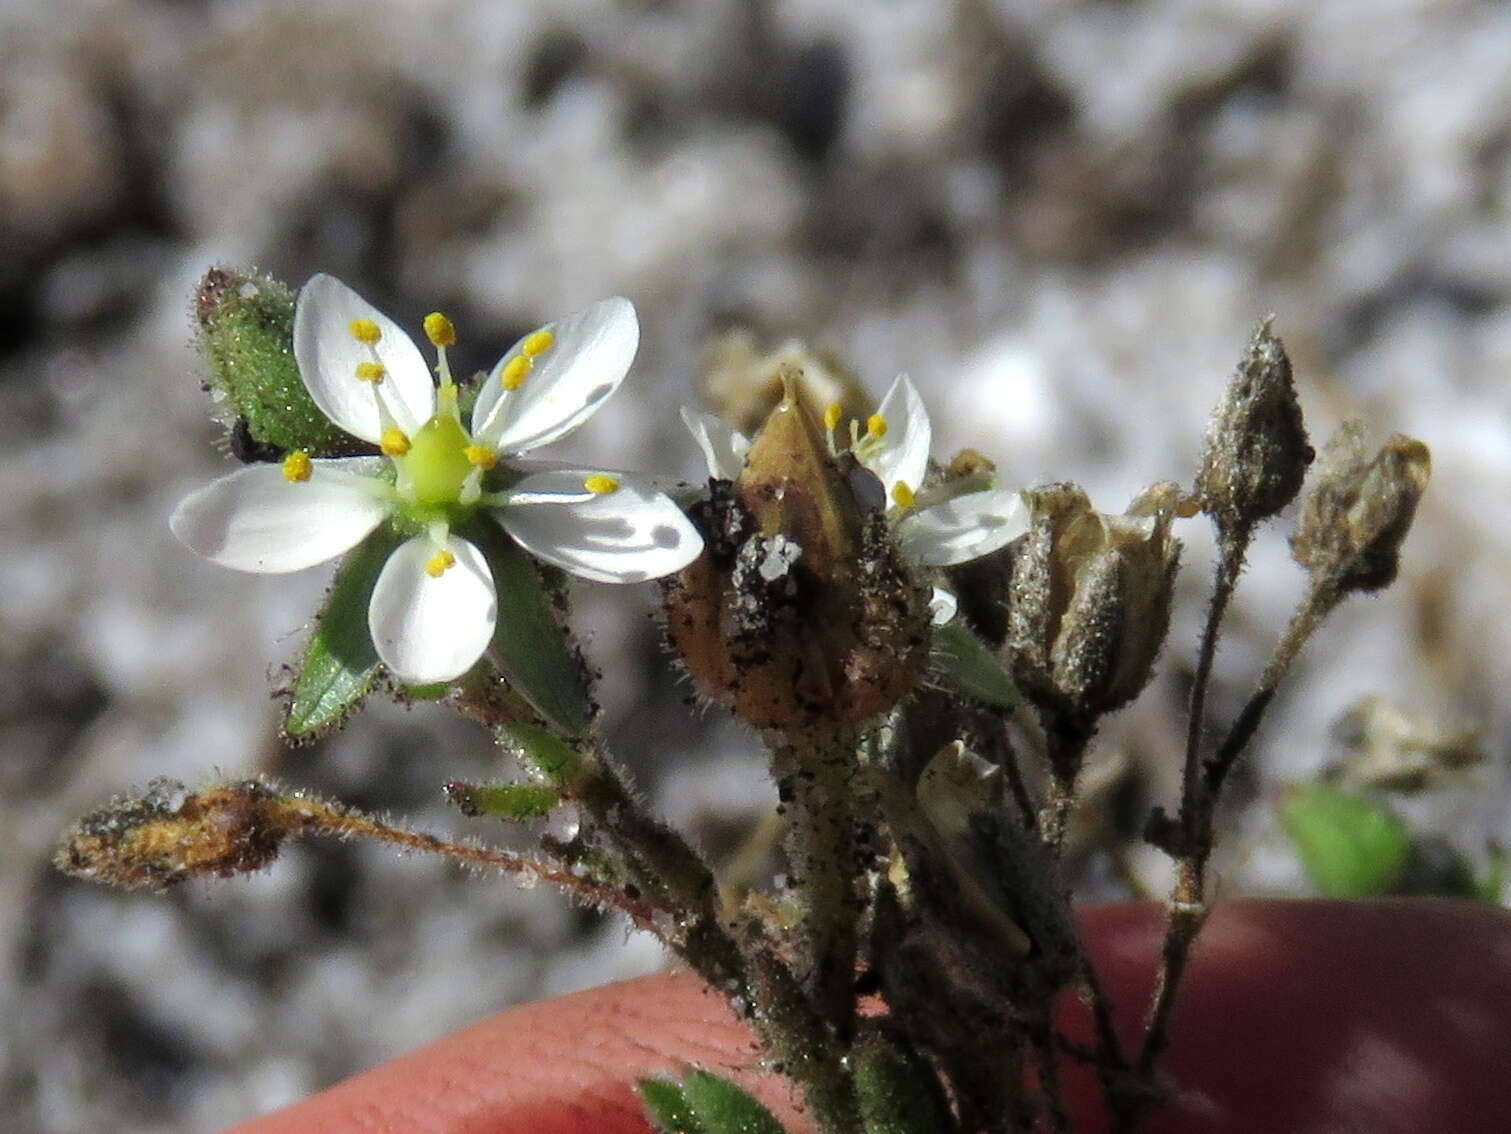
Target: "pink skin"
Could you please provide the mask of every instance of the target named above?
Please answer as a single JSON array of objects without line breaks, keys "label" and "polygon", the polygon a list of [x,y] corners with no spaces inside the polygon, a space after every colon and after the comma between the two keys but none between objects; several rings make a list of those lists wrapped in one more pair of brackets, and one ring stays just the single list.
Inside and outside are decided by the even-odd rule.
[{"label": "pink skin", "polygon": [[[1511,1128],[1511,913],[1483,906],[1432,899],[1361,903],[1237,901],[1219,906],[1193,955],[1166,1066],[1181,1089],[1145,1126],[1148,1133],[1285,1134],[1506,1131]],[[781,1084],[755,1073],[756,1049],[748,1033],[720,1000],[681,973],[624,983],[508,1011],[270,1116],[235,1129],[240,1134],[646,1134],[630,1087],[635,1077],[694,1064],[743,1080],[798,1129],[804,1129]],[[1157,907],[1131,904],[1084,908],[1080,918],[1126,1037],[1132,1041],[1147,1005],[1163,925]],[[1067,1086],[1078,1132],[1106,1129],[1094,1082],[1083,1068],[1067,1067]],[[1084,1010],[1068,1003],[1064,1025],[1073,1035],[1089,1035]]]}]

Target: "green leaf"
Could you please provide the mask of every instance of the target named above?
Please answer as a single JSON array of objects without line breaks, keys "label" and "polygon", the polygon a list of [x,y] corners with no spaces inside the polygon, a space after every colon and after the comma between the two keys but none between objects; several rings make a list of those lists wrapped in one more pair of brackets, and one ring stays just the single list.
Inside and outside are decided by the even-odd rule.
[{"label": "green leaf", "polygon": [[1489,850],[1488,861],[1485,873],[1478,881],[1476,887],[1476,895],[1481,901],[1499,906],[1505,884],[1507,872],[1507,855],[1499,845],[1492,844]]},{"label": "green leaf", "polygon": [[314,456],[349,455],[367,448],[335,426],[315,404],[299,374],[291,346],[295,302],[291,288],[272,277],[251,271],[216,268],[205,275],[195,295],[195,310],[199,344],[209,366],[211,385],[222,395],[224,406],[242,422],[250,440],[273,450],[249,456],[236,447],[247,444],[233,432],[233,448],[242,459],[271,459],[288,450],[302,449]]},{"label": "green leaf", "polygon": [[587,757],[569,744],[545,729],[525,722],[514,722],[500,726],[498,732],[499,742],[509,748],[513,754],[549,784],[571,795],[578,783]]},{"label": "green leaf", "polygon": [[708,1134],[785,1134],[784,1128],[766,1108],[736,1084],[707,1072],[694,1070],[687,1073],[682,1083],[683,1095],[696,1120]]},{"label": "green leaf", "polygon": [[506,671],[512,685],[547,720],[569,736],[585,735],[593,715],[582,668],[553,612],[552,602],[534,562],[490,523],[468,533],[482,548],[493,570],[497,593],[498,616],[490,651],[495,661]]},{"label": "green leaf", "polygon": [[511,821],[521,821],[538,818],[546,815],[561,802],[561,793],[551,787],[534,784],[472,784],[456,781],[444,785],[447,796],[464,814],[475,817],[486,816]]},{"label": "green leaf", "polygon": [[856,1087],[865,1134],[947,1134],[953,1126],[945,1097],[935,1072],[923,1059],[891,1037],[880,1036],[859,1046],[853,1060]]},{"label": "green leaf", "polygon": [[957,619],[935,628],[933,632],[933,661],[948,685],[956,692],[1002,710],[1013,710],[1020,700],[1017,688],[1001,659],[972,631]]},{"label": "green leaf", "polygon": [[1359,898],[1389,894],[1395,890],[1413,852],[1412,834],[1403,819],[1387,806],[1318,782],[1293,789],[1280,808],[1281,825],[1293,843],[1305,869],[1320,893],[1330,898]]},{"label": "green leaf", "polygon": [[653,1123],[662,1134],[709,1134],[691,1112],[681,1087],[668,1079],[656,1078],[647,1078],[639,1080],[636,1089]]},{"label": "green leaf", "polygon": [[351,714],[372,688],[379,662],[368,628],[368,606],[377,577],[398,540],[382,528],[350,552],[337,573],[303,657],[285,717],[284,730],[289,739],[309,739],[336,728]]}]

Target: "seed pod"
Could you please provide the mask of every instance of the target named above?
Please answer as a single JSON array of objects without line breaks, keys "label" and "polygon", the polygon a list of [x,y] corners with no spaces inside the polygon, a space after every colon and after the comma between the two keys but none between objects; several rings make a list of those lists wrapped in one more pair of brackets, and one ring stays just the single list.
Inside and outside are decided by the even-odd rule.
[{"label": "seed pod", "polygon": [[1292,377],[1291,365],[1281,340],[1272,333],[1270,317],[1259,324],[1209,423],[1202,461],[1195,488],[1202,510],[1211,516],[1225,539],[1279,512],[1298,495],[1315,451],[1310,447]]},{"label": "seed pod", "polygon": [[698,515],[705,533],[705,555],[665,586],[667,635],[703,691],[758,727],[788,730],[868,719],[886,711],[912,687],[927,660],[929,597],[904,565],[887,529],[873,475],[832,458],[819,428],[796,394],[796,373],[787,372],[785,395],[755,439],[731,492],[715,491]]},{"label": "seed pod", "polygon": [[233,782],[193,793],[174,781],[158,780],[139,798],[124,798],[78,821],[70,831],[54,861],[66,873],[128,889],[163,889],[192,877],[227,876],[259,870],[274,860],[284,840],[309,828],[315,821],[313,812],[295,798],[282,796],[259,781]]},{"label": "seed pod", "polygon": [[1009,604],[1007,647],[1012,658],[1014,674],[1025,694],[1042,706],[1089,721],[1132,700],[1146,685],[1168,629],[1171,599],[1181,543],[1170,535],[1173,496],[1160,486],[1141,496],[1124,516],[1096,513],[1082,489],[1072,484],[1058,484],[1028,493],[1034,513],[1029,532],[1014,548]]},{"label": "seed pod", "polygon": [[1371,457],[1365,445],[1363,424],[1352,420],[1341,427],[1326,446],[1320,470],[1304,499],[1291,546],[1295,558],[1319,582],[1342,591],[1377,591],[1393,582],[1398,571],[1400,547],[1412,523],[1418,503],[1430,477],[1430,452],[1424,443],[1395,433]]}]

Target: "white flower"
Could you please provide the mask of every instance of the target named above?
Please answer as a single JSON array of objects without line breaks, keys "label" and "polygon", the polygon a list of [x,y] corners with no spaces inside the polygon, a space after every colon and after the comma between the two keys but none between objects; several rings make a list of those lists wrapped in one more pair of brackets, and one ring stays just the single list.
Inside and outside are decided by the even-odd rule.
[{"label": "white flower", "polygon": [[[985,478],[940,484],[924,489],[932,437],[928,414],[911,380],[900,375],[862,431],[859,423],[852,423],[850,450],[861,464],[879,478],[885,492],[887,512],[900,552],[907,558],[925,567],[953,566],[992,553],[1027,531],[1027,508],[1019,491],[997,487]],[[711,477],[734,480],[740,472],[751,442],[717,418],[683,408],[683,420],[703,451]],[[831,406],[825,416],[825,426],[832,440],[841,416],[839,406]]]},{"label": "white flower", "polygon": [[295,313],[294,352],[302,378],[315,404],[342,430],[378,446],[385,456],[319,460],[295,451],[279,465],[252,465],[236,471],[185,498],[171,517],[172,531],[192,550],[221,565],[249,572],[284,573],[312,566],[349,551],[385,522],[410,537],[392,553],[377,578],[369,608],[369,625],[378,656],[399,679],[416,685],[451,680],[473,666],[491,641],[497,616],[495,583],[485,555],[462,533],[480,517],[489,517],[529,553],[582,577],[603,582],[635,582],[672,573],[698,557],[702,539],[675,503],[645,480],[591,468],[546,468],[501,461],[556,440],[590,417],[620,385],[637,350],[639,331],[633,306],[622,297],[605,300],[523,337],[494,367],[477,395],[468,430],[462,423],[445,353],[455,334],[444,315],[429,315],[424,328],[438,352],[438,387],[418,347],[396,324],[331,275],[316,275],[301,289]]}]

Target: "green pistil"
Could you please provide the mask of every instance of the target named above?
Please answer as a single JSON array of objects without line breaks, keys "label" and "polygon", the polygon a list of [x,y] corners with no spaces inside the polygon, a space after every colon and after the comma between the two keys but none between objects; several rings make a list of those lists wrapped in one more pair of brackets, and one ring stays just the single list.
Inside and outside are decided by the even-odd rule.
[{"label": "green pistil", "polygon": [[473,465],[468,461],[465,450],[472,442],[466,431],[452,414],[442,412],[435,415],[412,436],[410,451],[402,458],[409,481],[411,502],[421,505],[453,505],[458,503],[464,483],[473,471]]}]

